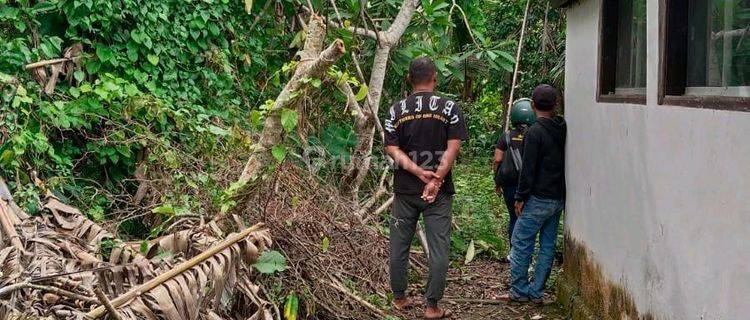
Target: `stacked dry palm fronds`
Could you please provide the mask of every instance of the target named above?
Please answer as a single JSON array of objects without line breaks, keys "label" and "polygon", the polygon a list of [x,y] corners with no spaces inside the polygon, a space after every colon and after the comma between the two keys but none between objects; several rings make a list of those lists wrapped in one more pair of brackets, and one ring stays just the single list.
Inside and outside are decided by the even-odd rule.
[{"label": "stacked dry palm fronds", "polygon": [[220,228],[213,224],[178,232],[149,242],[147,246],[121,245],[113,249],[105,261],[102,249],[102,242],[115,240],[111,233],[89,220],[76,209],[62,203],[50,194],[46,197],[42,216],[30,217],[15,205],[7,188],[0,177],[0,304],[0,319],[10,319],[21,316],[37,316],[64,319],[98,318],[107,314],[114,319],[273,319],[272,306],[261,297],[260,288],[252,282],[252,270],[248,265],[258,260],[259,252],[271,244],[268,230],[259,225],[246,229],[223,240],[219,239]]},{"label": "stacked dry palm fronds", "polygon": [[[343,197],[332,184],[327,184],[315,176],[293,165],[289,164],[278,167],[274,176],[253,190],[249,196],[244,207],[240,206],[236,210],[252,221],[260,221],[267,225],[274,236],[276,249],[283,252],[287,259],[288,269],[281,274],[282,287],[293,290],[301,297],[301,318],[314,315],[322,319],[372,319],[385,317],[388,304],[388,238],[374,226],[365,224],[357,214],[357,206],[347,198]],[[420,261],[412,254],[415,265],[424,266],[424,261]]]}]

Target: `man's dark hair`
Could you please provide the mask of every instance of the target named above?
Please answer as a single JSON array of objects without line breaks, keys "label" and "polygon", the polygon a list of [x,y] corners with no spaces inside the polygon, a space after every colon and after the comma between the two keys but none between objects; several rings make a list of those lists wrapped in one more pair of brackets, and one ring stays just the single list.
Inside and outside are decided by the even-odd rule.
[{"label": "man's dark hair", "polygon": [[414,85],[422,84],[432,80],[432,78],[436,73],[436,68],[434,63],[432,59],[426,56],[422,56],[415,59],[410,63],[409,70],[409,79],[411,84]]},{"label": "man's dark hair", "polygon": [[534,101],[535,108],[541,111],[552,111],[556,107],[558,100],[558,92],[552,85],[543,84],[536,87],[533,92],[532,97],[533,103]]}]

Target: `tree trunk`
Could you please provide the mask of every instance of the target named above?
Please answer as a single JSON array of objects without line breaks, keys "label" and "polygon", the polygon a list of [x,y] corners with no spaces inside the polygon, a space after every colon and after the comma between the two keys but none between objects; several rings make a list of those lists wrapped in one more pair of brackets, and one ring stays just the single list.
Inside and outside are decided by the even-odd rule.
[{"label": "tree trunk", "polygon": [[337,39],[327,48],[323,50],[325,35],[325,25],[321,17],[312,14],[308,27],[306,40],[303,50],[299,53],[300,61],[292,77],[277,97],[272,107],[268,110],[259,142],[252,149],[248,160],[238,181],[242,185],[259,177],[263,169],[273,164],[274,160],[271,151],[272,147],[282,143],[284,135],[279,112],[284,108],[298,109],[296,95],[307,86],[301,80],[307,78],[316,78],[322,76],[328,68],[336,62],[345,52],[343,41]]},{"label": "tree trunk", "polygon": [[387,31],[378,33],[377,39],[379,43],[375,52],[369,84],[369,97],[366,101],[367,107],[363,108],[372,114],[368,121],[354,124],[358,140],[358,142],[349,165],[342,180],[341,191],[356,200],[358,196],[359,189],[371,167],[375,130],[375,121],[379,121],[378,115],[381,97],[391,49],[397,44],[404,32],[409,25],[419,3],[419,0],[405,0],[398,14]]}]

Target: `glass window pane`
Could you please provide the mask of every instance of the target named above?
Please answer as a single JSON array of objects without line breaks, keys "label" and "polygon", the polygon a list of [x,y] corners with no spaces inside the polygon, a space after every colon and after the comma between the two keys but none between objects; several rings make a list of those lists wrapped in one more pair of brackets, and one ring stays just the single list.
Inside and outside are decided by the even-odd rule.
[{"label": "glass window pane", "polygon": [[616,85],[616,89],[633,88],[645,88],[646,82],[646,0],[620,0],[618,3],[618,31],[617,52]]},{"label": "glass window pane", "polygon": [[687,81],[688,87],[739,87],[750,86],[750,0],[692,0],[689,6],[688,60]]}]

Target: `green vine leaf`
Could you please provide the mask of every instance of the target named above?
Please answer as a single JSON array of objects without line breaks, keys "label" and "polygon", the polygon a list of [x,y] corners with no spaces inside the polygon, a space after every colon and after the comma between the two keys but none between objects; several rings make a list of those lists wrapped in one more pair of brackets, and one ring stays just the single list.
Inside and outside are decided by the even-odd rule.
[{"label": "green vine leaf", "polygon": [[465,260],[465,264],[468,264],[474,259],[476,251],[475,248],[475,244],[474,240],[472,240],[469,245],[466,253]]},{"label": "green vine leaf", "polygon": [[160,58],[156,55],[149,54],[148,56],[147,54],[147,60],[153,65],[158,65]]},{"label": "green vine leaf", "polygon": [[283,127],[286,132],[292,132],[297,125],[298,119],[298,114],[296,110],[288,109],[281,109],[281,122]]},{"label": "green vine leaf", "polygon": [[73,75],[75,79],[77,82],[81,82],[84,80],[85,74],[83,71],[79,70],[77,71],[75,71]]},{"label": "green vine leaf", "polygon": [[265,252],[261,255],[259,259],[253,266],[258,271],[263,274],[272,274],[286,270],[286,259],[282,254],[274,250]]},{"label": "green vine leaf", "polygon": [[365,99],[369,91],[369,89],[366,84],[361,84],[359,88],[359,90],[355,97],[355,98],[357,101],[361,101]]},{"label": "green vine leaf", "polygon": [[287,149],[285,147],[281,146],[274,146],[271,151],[272,155],[276,160],[279,163],[283,162],[286,157],[287,153]]}]

